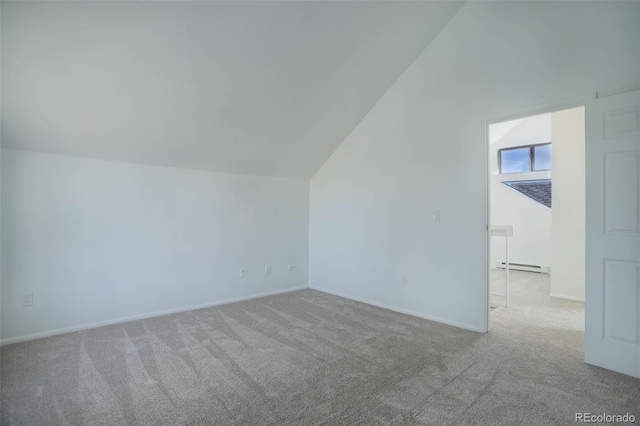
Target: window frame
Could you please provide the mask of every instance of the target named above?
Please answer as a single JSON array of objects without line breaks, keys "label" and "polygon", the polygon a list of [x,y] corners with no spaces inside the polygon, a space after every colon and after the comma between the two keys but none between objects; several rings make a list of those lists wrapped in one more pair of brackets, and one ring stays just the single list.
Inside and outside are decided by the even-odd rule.
[{"label": "window frame", "polygon": [[[502,148],[497,150],[498,160],[498,168],[499,174],[507,174],[526,173],[548,171],[552,170],[551,168],[545,169],[535,169],[535,148],[541,146],[552,145],[551,141],[547,142],[509,147]],[[502,152],[512,150],[521,149],[524,148],[529,148],[529,170],[524,171],[508,172],[503,172],[502,167]]]}]

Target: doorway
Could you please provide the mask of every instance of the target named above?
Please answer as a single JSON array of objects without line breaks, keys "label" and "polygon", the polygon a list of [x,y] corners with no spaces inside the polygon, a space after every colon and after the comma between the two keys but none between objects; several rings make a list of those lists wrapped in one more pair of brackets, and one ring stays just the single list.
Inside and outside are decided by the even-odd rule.
[{"label": "doorway", "polygon": [[487,142],[488,180],[488,218],[493,230],[489,243],[488,270],[489,291],[488,300],[488,328],[513,326],[526,327],[528,323],[546,323],[575,337],[574,343],[581,345],[584,337],[585,261],[585,107],[580,106],[488,124]]}]

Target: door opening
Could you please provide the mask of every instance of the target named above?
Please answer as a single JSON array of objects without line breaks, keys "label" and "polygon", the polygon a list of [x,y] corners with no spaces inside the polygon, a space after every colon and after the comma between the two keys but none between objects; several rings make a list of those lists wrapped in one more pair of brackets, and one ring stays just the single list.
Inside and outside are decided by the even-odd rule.
[{"label": "door opening", "polygon": [[489,293],[488,297],[489,327],[527,327],[528,323],[548,322],[563,330],[570,330],[581,340],[584,334],[585,268],[585,107],[582,106],[493,123],[488,126],[487,154],[488,168],[489,247],[488,266]]}]

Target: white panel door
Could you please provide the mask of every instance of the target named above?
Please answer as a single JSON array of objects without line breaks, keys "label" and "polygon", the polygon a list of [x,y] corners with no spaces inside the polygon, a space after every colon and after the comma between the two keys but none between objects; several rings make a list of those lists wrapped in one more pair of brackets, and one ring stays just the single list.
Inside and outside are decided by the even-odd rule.
[{"label": "white panel door", "polygon": [[585,362],[640,378],[640,91],[628,93],[594,100],[586,104],[586,253]]}]

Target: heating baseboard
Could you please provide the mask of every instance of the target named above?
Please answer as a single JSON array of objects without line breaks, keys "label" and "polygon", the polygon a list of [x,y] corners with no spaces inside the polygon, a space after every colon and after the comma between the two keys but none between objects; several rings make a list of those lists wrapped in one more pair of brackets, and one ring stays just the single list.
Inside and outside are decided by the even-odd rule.
[{"label": "heating baseboard", "polygon": [[[550,272],[550,266],[538,265],[527,264],[515,263],[510,262],[509,266],[511,270],[518,270],[530,272],[546,273],[549,274]],[[497,262],[496,267],[500,269],[506,269],[505,262]]]}]

